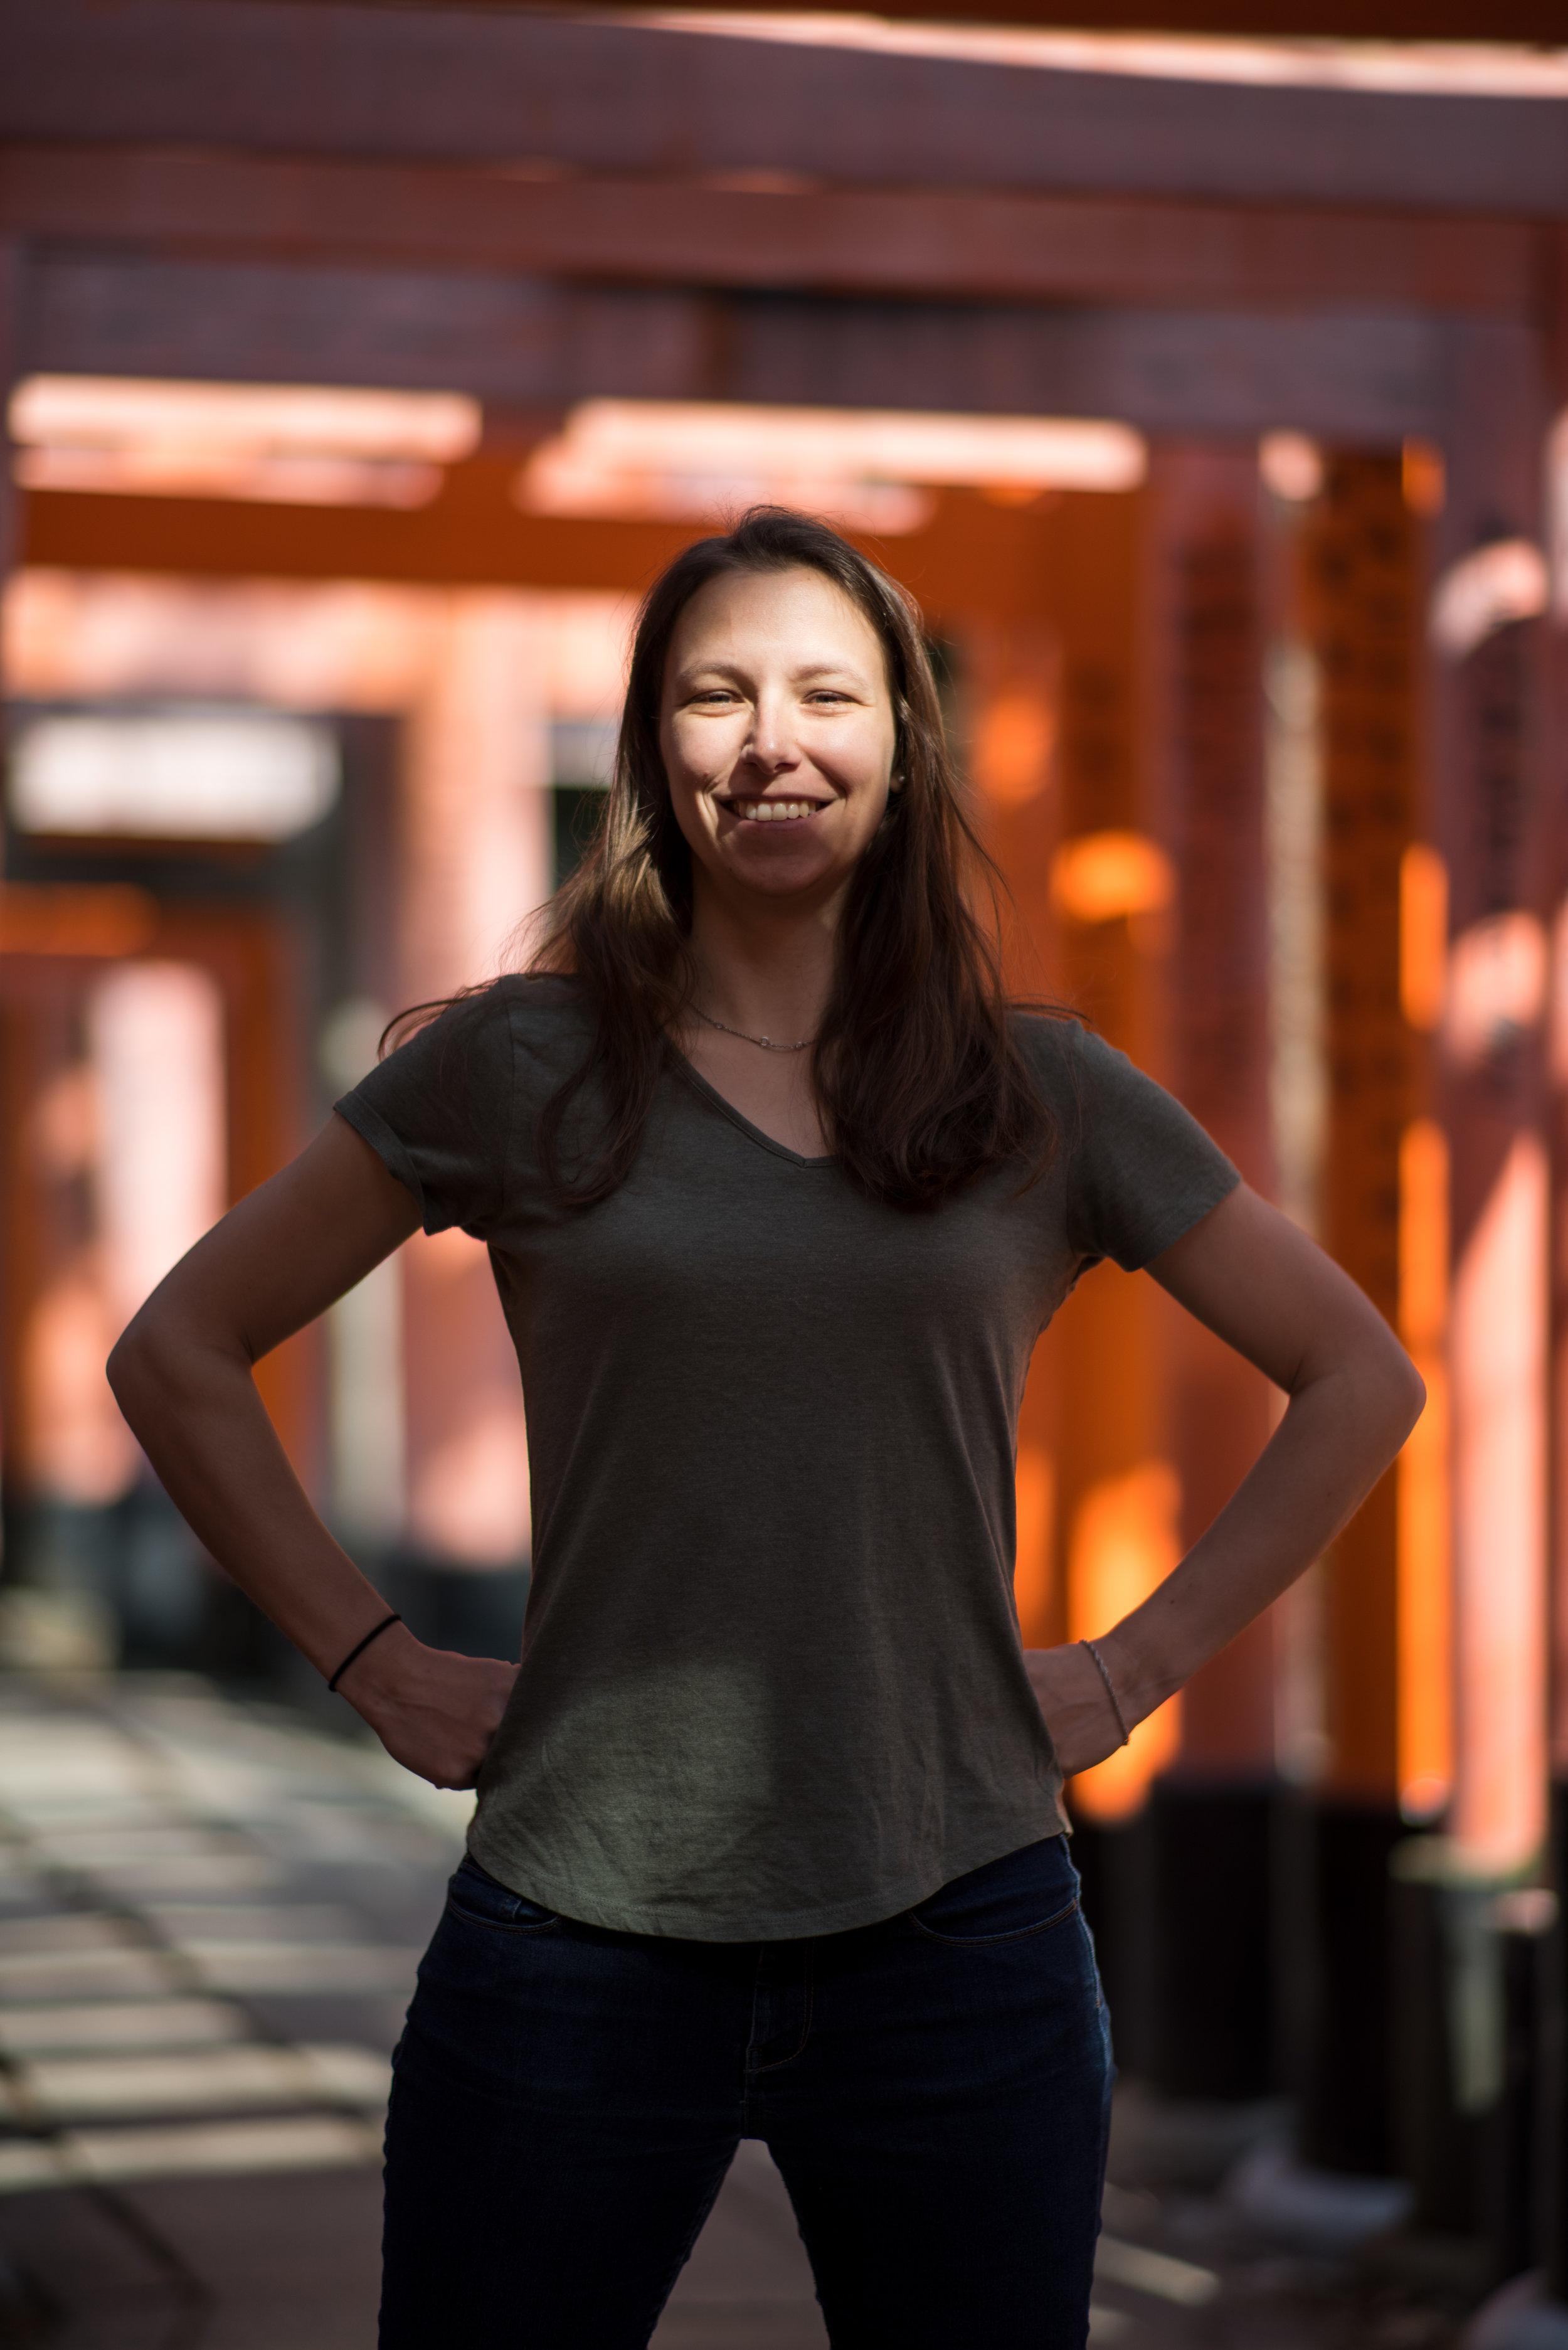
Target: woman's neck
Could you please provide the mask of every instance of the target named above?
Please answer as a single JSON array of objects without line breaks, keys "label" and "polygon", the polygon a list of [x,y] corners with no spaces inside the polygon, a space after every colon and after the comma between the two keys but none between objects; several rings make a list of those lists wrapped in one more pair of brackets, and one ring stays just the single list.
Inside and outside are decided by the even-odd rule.
[{"label": "woman's neck", "polygon": [[699,886],[694,903],[691,943],[699,975],[697,1000],[702,1012],[742,1033],[797,1041],[815,1035],[823,1019],[833,983],[836,906],[830,910],[771,909],[765,905],[734,910]]}]

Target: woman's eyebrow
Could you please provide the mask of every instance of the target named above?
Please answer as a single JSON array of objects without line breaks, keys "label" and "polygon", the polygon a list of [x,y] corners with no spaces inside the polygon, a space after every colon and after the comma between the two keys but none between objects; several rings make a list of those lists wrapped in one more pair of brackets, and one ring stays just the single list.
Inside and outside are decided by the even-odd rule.
[{"label": "woman's eyebrow", "polygon": [[[750,676],[753,665],[743,660],[718,655],[690,661],[677,671],[677,686],[689,687],[706,678],[737,679]],[[787,671],[792,682],[798,683],[831,677],[867,689],[869,681],[866,673],[851,660],[826,659],[805,661]]]},{"label": "woman's eyebrow", "polygon": [[843,680],[863,686],[867,682],[867,674],[851,660],[837,659],[809,661],[799,665],[789,673],[797,681],[816,678],[832,678]]}]

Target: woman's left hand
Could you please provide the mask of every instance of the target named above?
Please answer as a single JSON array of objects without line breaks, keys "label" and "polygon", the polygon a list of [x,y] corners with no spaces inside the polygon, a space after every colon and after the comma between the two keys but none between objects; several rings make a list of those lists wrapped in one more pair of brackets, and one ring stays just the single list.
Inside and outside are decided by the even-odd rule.
[{"label": "woman's left hand", "polygon": [[1288,1395],[1288,1406],[1270,1441],[1236,1492],[1182,1560],[1130,1614],[1097,1633],[1096,1644],[1116,1692],[1115,1704],[1087,1648],[1075,1644],[1023,1652],[1030,1680],[1064,1773],[1070,1775],[1102,1762],[1122,1743],[1116,1707],[1130,1730],[1161,1706],[1321,1555],[1387,1466],[1419,1414],[1425,1393],[1416,1370],[1380,1313],[1339,1268],[1277,1211],[1241,1185],[1148,1267],[1161,1287]]},{"label": "woman's left hand", "polygon": [[1064,1774],[1070,1776],[1102,1762],[1123,1744],[1122,1731],[1099,1670],[1082,1644],[1068,1644],[1048,1648],[1025,1650],[1023,1662]]}]

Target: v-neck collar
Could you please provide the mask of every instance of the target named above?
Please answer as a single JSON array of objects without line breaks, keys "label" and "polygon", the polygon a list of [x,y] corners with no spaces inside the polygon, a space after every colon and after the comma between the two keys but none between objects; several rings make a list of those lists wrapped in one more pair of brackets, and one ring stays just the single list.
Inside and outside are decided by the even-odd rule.
[{"label": "v-neck collar", "polygon": [[754,1125],[707,1079],[672,1042],[668,1046],[678,1072],[708,1102],[755,1145],[802,1170],[834,1168],[839,1163],[833,1155],[807,1157],[792,1149]]}]

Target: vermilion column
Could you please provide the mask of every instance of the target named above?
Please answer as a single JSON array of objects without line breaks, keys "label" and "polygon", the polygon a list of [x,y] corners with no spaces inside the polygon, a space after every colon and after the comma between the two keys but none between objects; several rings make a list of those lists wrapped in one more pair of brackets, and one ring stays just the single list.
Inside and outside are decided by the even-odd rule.
[{"label": "vermilion column", "polygon": [[[547,704],[537,621],[524,598],[463,594],[451,598],[431,623],[427,677],[408,718],[400,865],[400,967],[404,1001],[423,1001],[493,977],[507,959],[514,931],[548,894]],[[526,1555],[529,1524],[525,1435],[516,1366],[483,1249],[459,1231],[412,1243],[404,1256],[409,1538],[417,1555],[438,1565],[483,1568],[516,1564]]]},{"label": "vermilion column", "polygon": [[[1158,453],[1152,484],[1147,715],[1158,827],[1174,865],[1174,913],[1166,991],[1170,1081],[1178,1095],[1265,1198],[1274,1192],[1270,1111],[1269,889],[1265,848],[1261,526],[1256,450],[1167,449]],[[1171,1442],[1181,1482],[1184,1546],[1204,1531],[1249,1469],[1270,1433],[1269,1389],[1262,1376],[1187,1315],[1173,1315],[1169,1339]],[[1266,1780],[1274,1763],[1272,1627],[1266,1617],[1252,1627],[1191,1681],[1184,1696],[1181,1768],[1195,1778]]]},{"label": "vermilion column", "polygon": [[[1402,1190],[1411,1182],[1409,1139],[1422,1115],[1422,1048],[1402,988],[1401,936],[1409,859],[1422,832],[1425,619],[1419,523],[1407,499],[1402,452],[1329,452],[1318,494],[1303,508],[1298,542],[1296,624],[1315,672],[1322,799],[1321,855],[1324,1040],[1329,1093],[1318,1206],[1319,1239],[1393,1325],[1410,1304],[1408,1277],[1401,1293]],[[1391,1470],[1331,1548],[1320,1566],[1324,1754],[1306,1813],[1301,1869],[1315,1895],[1292,1933],[1312,1955],[1303,2092],[1304,2149],[1314,2160],[1356,2172],[1380,2172],[1391,2159],[1386,1943],[1389,1853],[1405,1831],[1400,1810],[1400,1482]],[[1422,1560],[1422,1572],[1441,1586],[1448,1562],[1440,1554]]]},{"label": "vermilion column", "polygon": [[[967,615],[963,628],[970,764],[989,838],[1012,894],[1008,975],[1014,991],[1069,1003],[1146,1066],[1158,1060],[1156,973],[1167,931],[1169,862],[1147,833],[1138,671],[1143,495],[1063,495],[1028,521],[1003,609]],[[1019,1429],[1017,1593],[1025,1640],[1042,1643],[1103,1630],[1135,1604],[1178,1555],[1179,1496],[1165,1444],[1158,1299],[1113,1267],[1092,1272],[1060,1314],[1035,1357]],[[1175,1733],[1170,1710],[1138,1733],[1129,1752],[1076,1783],[1073,1799],[1082,1815],[1121,1820],[1136,1811]]]},{"label": "vermilion column", "polygon": [[[1042,616],[969,615],[963,627],[964,727],[976,816],[1005,876],[1011,898],[1005,930],[1009,985],[1020,997],[1055,996],[1060,991],[1055,919],[1050,902],[1050,871],[1062,816],[1058,766],[1060,649],[1054,630]],[[1066,1598],[1058,1533],[1059,1401],[1055,1351],[1046,1346],[1035,1356],[1020,1415],[1016,1480],[1015,1597],[1024,1645],[1044,1647],[1065,1638]]]},{"label": "vermilion column", "polygon": [[[1170,860],[1172,894],[1161,983],[1167,1081],[1264,1197],[1273,1191],[1270,1114],[1270,976],[1262,662],[1262,534],[1256,448],[1163,447],[1156,454],[1149,495],[1142,702],[1151,822]],[[1173,2095],[1254,2097],[1268,2093],[1274,2032],[1271,1996],[1273,1649],[1266,1617],[1244,1630],[1183,1691],[1180,1746],[1156,1790],[1148,1837],[1150,2062],[1155,2083]],[[1261,1374],[1152,1290],[1148,1305],[1160,1316],[1168,1454],[1179,1499],[1179,1544],[1185,1550],[1208,1527],[1249,1470],[1270,1433],[1269,1389]]]},{"label": "vermilion column", "polygon": [[[1163,972],[1169,938],[1169,861],[1150,833],[1141,696],[1139,630],[1147,495],[1064,498],[1053,517],[1043,598],[1058,649],[1058,835],[1048,874],[1063,993],[1106,1037],[1156,1076],[1165,1074]],[[1054,1354],[1059,1387],[1056,1516],[1068,1638],[1093,1637],[1134,1607],[1178,1560],[1181,1537],[1181,1485],[1168,1440],[1163,1301],[1149,1283],[1107,1264],[1090,1273],[1062,1311],[1045,1347]],[[1129,1747],[1075,1783],[1072,1797],[1081,1815],[1108,1823],[1127,1818],[1141,1805],[1154,1774],[1170,1760],[1179,1733],[1179,1700],[1137,1730]]]},{"label": "vermilion column", "polygon": [[1550,601],[1547,646],[1547,799],[1556,813],[1550,852],[1553,904],[1550,1016],[1550,1128],[1552,1149],[1552,1500],[1551,1818],[1551,1877],[1560,1905],[1553,2002],[1557,2047],[1543,2091],[1550,2188],[1544,2240],[1541,2246],[1550,2292],[1559,2303],[1568,2302],[1568,1940],[1561,1908],[1568,1881],[1568,239],[1559,231],[1552,240],[1549,303],[1552,430],[1548,445],[1547,525]]},{"label": "vermilion column", "polygon": [[[1321,1208],[1321,1239],[1393,1325],[1399,1321],[1401,1147],[1420,1111],[1419,1048],[1401,995],[1401,906],[1406,857],[1421,831],[1421,748],[1418,727],[1425,637],[1417,522],[1405,498],[1401,454],[1333,454],[1305,528],[1301,575],[1303,629],[1318,662],[1324,784],[1324,935],[1329,1117]],[[1399,1795],[1397,1480],[1390,1471],[1334,1545],[1325,1565],[1326,1788],[1349,1799],[1397,1810]]]},{"label": "vermilion column", "polygon": [[1453,438],[1437,595],[1443,849],[1450,880],[1450,924],[1443,1039],[1452,1186],[1451,1372],[1456,1708],[1453,1834],[1475,1863],[1503,1873],[1531,1860],[1544,1835],[1546,1787],[1546,1565],[1548,1187],[1543,1058],[1550,879],[1542,722],[1543,587],[1532,593],[1531,563],[1538,567],[1547,412],[1537,338],[1522,330],[1471,328],[1459,345],[1459,421]]},{"label": "vermilion column", "polygon": [[[1170,965],[1179,931],[1178,878],[1153,778],[1159,717],[1147,628],[1154,491],[1125,496],[1064,495],[1030,525],[1033,578],[1010,611],[971,619],[963,634],[971,771],[1019,917],[1010,974],[1019,991],[1044,990],[1086,1014],[1100,1033],[1159,1079],[1172,1076],[1168,1036],[1179,1020]],[[1017,1595],[1027,1641],[1094,1636],[1127,1613],[1179,1559],[1184,1535],[1184,1480],[1172,1405],[1171,1346],[1179,1314],[1151,1282],[1106,1264],[1088,1273],[1039,1347],[1019,1430]],[[1179,1748],[1183,1707],[1176,1701],[1137,1730],[1129,1747],[1070,1789],[1090,1913],[1096,1926],[1124,2061],[1160,2075],[1168,2043],[1160,1986],[1205,1972],[1210,1911],[1200,1898],[1179,1919],[1160,1898],[1164,1805],[1149,1794]],[[1190,646],[1189,724],[1202,733],[1206,681],[1228,709],[1236,687],[1255,732],[1256,678],[1251,638],[1214,679],[1202,646]],[[1219,2095],[1238,2085],[1229,2074],[1195,2085]],[[1267,1863],[1247,1872],[1250,1887],[1266,1887]],[[1210,2041],[1208,2010],[1187,2036]],[[1231,910],[1223,896],[1206,910],[1223,921]],[[1201,816],[1192,813],[1192,854],[1198,857]],[[1213,2006],[1233,2003],[1223,1982]]]}]

